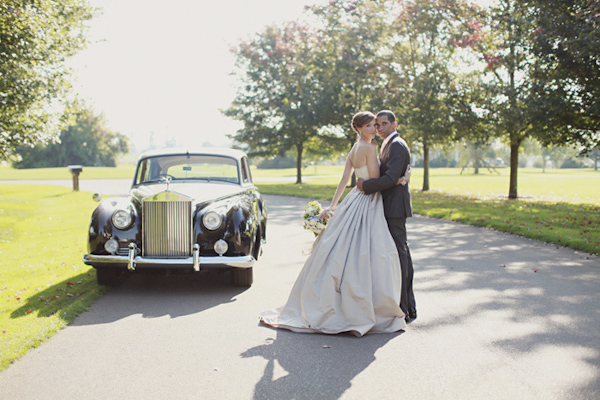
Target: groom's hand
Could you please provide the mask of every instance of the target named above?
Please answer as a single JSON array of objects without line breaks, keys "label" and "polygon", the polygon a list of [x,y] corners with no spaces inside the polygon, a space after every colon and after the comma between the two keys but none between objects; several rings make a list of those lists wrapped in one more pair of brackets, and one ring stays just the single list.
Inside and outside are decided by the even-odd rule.
[{"label": "groom's hand", "polygon": [[363,191],[363,179],[360,178],[358,179],[356,184],[359,190],[362,191]]}]

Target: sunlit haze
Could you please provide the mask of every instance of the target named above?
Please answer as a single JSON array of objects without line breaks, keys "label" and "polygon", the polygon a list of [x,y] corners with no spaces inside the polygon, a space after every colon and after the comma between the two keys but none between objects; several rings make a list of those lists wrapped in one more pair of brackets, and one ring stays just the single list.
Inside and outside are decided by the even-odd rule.
[{"label": "sunlit haze", "polygon": [[140,151],[149,147],[152,138],[154,146],[163,147],[168,140],[180,146],[211,144],[215,146],[230,146],[227,136],[240,128],[241,124],[223,116],[219,110],[227,108],[236,95],[235,81],[230,75],[234,68],[234,58],[228,49],[242,39],[262,30],[264,26],[301,17],[305,4],[324,3],[329,0],[277,0],[222,0],[218,1],[192,0],[161,1],[157,0],[89,0],[90,5],[103,9],[102,13],[90,23],[92,44],[71,61],[78,78],[76,85],[77,91],[97,112],[105,114],[110,128],[131,138],[135,150]]}]

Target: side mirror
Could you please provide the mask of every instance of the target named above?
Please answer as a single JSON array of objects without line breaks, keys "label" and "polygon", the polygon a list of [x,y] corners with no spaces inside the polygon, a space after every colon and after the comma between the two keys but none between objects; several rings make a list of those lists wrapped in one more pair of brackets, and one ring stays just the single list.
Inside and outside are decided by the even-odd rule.
[{"label": "side mirror", "polygon": [[102,197],[100,193],[94,193],[92,197],[92,199],[96,202],[100,202],[102,199]]}]

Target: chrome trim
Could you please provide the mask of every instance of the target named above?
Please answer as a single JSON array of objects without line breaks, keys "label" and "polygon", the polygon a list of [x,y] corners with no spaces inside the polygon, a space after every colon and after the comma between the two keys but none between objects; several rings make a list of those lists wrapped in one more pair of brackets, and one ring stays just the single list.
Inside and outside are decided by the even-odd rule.
[{"label": "chrome trim", "polygon": [[200,268],[200,258],[199,251],[200,253],[200,248],[199,244],[195,243],[193,247],[193,266],[194,270],[198,272]]},{"label": "chrome trim", "polygon": [[[149,258],[138,256],[132,259],[126,256],[112,255],[102,255],[86,254],[83,258],[85,265],[104,264],[115,264],[115,266],[129,266],[130,262],[135,268],[147,266],[156,266],[166,268],[187,268],[185,267],[193,268],[196,261],[193,257],[170,259],[161,259]],[[235,257],[221,256],[197,256],[198,268],[225,268],[229,267],[244,268],[251,268],[256,261],[253,256],[239,256]]]},{"label": "chrome trim", "polygon": [[150,258],[162,258],[167,259],[180,258],[184,259],[193,255],[192,250],[193,225],[192,214],[192,199],[175,192],[161,192],[151,196],[144,198],[142,202],[142,256]]},{"label": "chrome trim", "polygon": [[135,270],[136,264],[135,257],[136,259],[137,252],[137,248],[136,244],[132,242],[129,246],[128,261],[128,270]]}]

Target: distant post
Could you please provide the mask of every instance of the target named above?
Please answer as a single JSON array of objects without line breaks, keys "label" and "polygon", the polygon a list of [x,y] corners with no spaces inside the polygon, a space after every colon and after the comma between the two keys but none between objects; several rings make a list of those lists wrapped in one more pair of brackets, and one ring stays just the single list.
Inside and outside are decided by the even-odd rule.
[{"label": "distant post", "polygon": [[75,191],[79,191],[79,175],[82,171],[82,169],[83,169],[81,165],[69,165],[68,167],[73,177],[73,190]]}]

